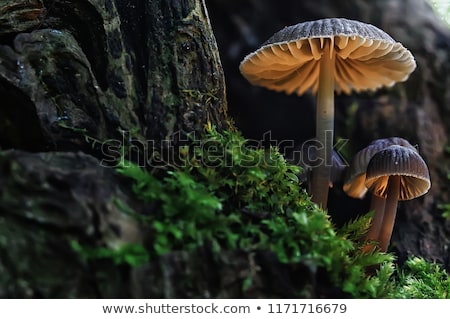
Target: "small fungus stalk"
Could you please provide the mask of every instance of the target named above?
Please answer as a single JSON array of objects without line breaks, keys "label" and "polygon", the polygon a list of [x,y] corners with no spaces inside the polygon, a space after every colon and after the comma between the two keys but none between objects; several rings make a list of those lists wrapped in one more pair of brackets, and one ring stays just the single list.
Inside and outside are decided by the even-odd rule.
[{"label": "small fungus stalk", "polygon": [[397,209],[400,190],[401,176],[397,175],[393,175],[389,177],[387,188],[387,195],[386,199],[384,215],[382,224],[380,229],[379,238],[379,249],[383,252],[387,251],[388,246],[390,241],[394,226]]},{"label": "small fungus stalk", "polygon": [[[369,210],[373,212],[373,216],[371,224],[365,237],[365,241],[371,241],[378,240],[380,231],[384,216],[385,205],[386,199],[373,194],[371,200],[371,205]],[[363,247],[363,252],[368,252],[372,250],[374,246],[372,243],[367,245]]]},{"label": "small fungus stalk", "polygon": [[335,53],[333,49],[331,39],[325,39],[324,42],[323,54],[320,60],[320,68],[317,101],[316,130],[316,136],[318,144],[318,166],[313,168],[312,176],[311,189],[312,200],[324,209],[327,209],[327,204],[329,187],[330,173],[332,161],[334,119],[334,88],[335,82],[334,78],[335,60]]}]

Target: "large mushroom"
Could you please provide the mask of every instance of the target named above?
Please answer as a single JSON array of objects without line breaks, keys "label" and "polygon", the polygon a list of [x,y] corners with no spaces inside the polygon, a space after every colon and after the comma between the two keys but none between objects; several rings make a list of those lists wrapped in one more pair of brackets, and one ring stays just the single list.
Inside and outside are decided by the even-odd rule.
[{"label": "large mushroom", "polygon": [[[366,178],[367,167],[372,157],[377,153],[393,145],[398,145],[415,150],[415,148],[405,139],[398,137],[391,137],[374,140],[366,147],[359,151],[355,154],[350,165],[347,169],[346,175],[343,187],[344,192],[350,197],[362,199],[366,194],[368,190],[365,184]],[[386,198],[372,194],[371,199],[371,205],[369,211],[373,212],[373,217],[368,231],[365,237],[365,241],[371,241],[378,240],[380,229],[383,221]],[[373,246],[371,245],[366,245],[364,249],[366,251],[370,251]]]},{"label": "large mushroom", "polygon": [[373,155],[367,167],[365,186],[375,195],[386,199],[383,217],[377,238],[380,251],[386,251],[390,241],[395,221],[398,201],[409,200],[421,196],[427,192],[431,185],[429,172],[426,164],[415,148],[396,145],[392,145]]},{"label": "large mushroom", "polygon": [[310,89],[317,97],[316,137],[320,145],[317,156],[322,163],[313,170],[311,191],[312,199],[326,210],[327,204],[331,157],[333,145],[334,115],[334,91],[348,93],[352,91],[374,90],[382,86],[391,86],[400,81],[405,81],[416,66],[413,56],[409,51],[383,31],[372,25],[342,18],[330,18],[307,22],[287,27],[276,33],[257,50],[244,58],[240,65],[240,71],[249,82],[277,91],[283,91],[288,94],[296,93],[300,96]]}]

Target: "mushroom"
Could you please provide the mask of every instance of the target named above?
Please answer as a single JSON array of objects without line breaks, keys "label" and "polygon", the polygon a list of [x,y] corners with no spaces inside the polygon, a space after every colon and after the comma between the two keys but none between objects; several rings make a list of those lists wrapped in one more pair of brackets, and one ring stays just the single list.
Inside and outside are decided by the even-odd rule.
[{"label": "mushroom", "polygon": [[384,213],[377,237],[380,251],[386,251],[390,241],[395,221],[398,202],[415,198],[427,193],[431,185],[429,172],[426,164],[415,148],[413,148],[397,145],[391,145],[372,156],[367,167],[365,186],[375,195],[386,199]]},{"label": "mushroom", "polygon": [[287,27],[276,33],[257,50],[244,58],[240,65],[240,71],[249,82],[276,91],[283,91],[288,94],[296,93],[300,96],[310,89],[317,96],[316,137],[321,146],[318,150],[318,157],[322,162],[313,171],[311,194],[313,200],[325,209],[327,205],[330,168],[333,141],[334,119],[334,91],[350,94],[351,91],[374,90],[382,86],[391,86],[400,81],[405,81],[416,66],[413,56],[409,51],[383,31],[372,25],[342,18],[328,18],[315,21],[310,21]]},{"label": "mushroom", "polygon": [[[344,192],[349,196],[355,198],[363,198],[366,194],[368,189],[365,185],[367,167],[373,155],[392,145],[400,145],[415,150],[415,148],[405,139],[398,137],[392,137],[388,138],[378,139],[370,143],[368,146],[356,153],[352,160],[352,162],[347,171],[343,187]],[[371,201],[371,205],[369,211],[373,212],[373,217],[368,231],[365,237],[365,241],[377,240],[384,215],[385,203],[385,198],[372,194]],[[373,245],[366,245],[363,251],[368,251],[372,249]]]},{"label": "mushroom", "polygon": [[392,145],[398,145],[410,148],[415,149],[407,140],[400,137],[392,137],[388,138],[383,138],[372,141],[368,146],[357,152],[354,156],[350,165],[347,170],[343,188],[347,195],[354,198],[362,198],[366,195],[367,191],[365,184],[367,166],[373,155],[386,148]]}]

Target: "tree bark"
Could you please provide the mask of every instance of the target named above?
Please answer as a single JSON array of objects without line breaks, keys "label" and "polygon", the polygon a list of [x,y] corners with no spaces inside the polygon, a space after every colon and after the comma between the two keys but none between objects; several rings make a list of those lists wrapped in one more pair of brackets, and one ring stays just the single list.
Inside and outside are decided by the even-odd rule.
[{"label": "tree bark", "polygon": [[[201,133],[207,121],[221,129],[227,126],[224,79],[217,48],[203,1],[93,1],[3,1],[0,25],[2,39],[0,49],[0,93],[6,97],[2,108],[1,145],[5,148],[18,148],[36,151],[57,150],[81,150],[93,154],[92,141],[116,138],[121,141],[123,136],[142,141],[151,140],[155,143],[165,140],[171,140],[174,133]],[[101,149],[94,148],[97,156],[101,156]]]},{"label": "tree bark", "polygon": [[[121,147],[125,148],[135,145],[162,147],[168,143],[176,146],[186,135],[202,134],[206,124],[215,125],[219,130],[229,127],[223,73],[215,40],[203,0],[102,1],[90,0],[81,1],[47,0],[16,1],[4,0],[0,2],[0,139],[0,278],[0,297],[107,297],[111,298],[137,296],[130,287],[131,268],[109,262],[91,262],[84,259],[71,246],[74,242],[95,247],[113,247],[125,243],[142,244],[143,236],[139,225],[126,214],[126,207],[142,213],[143,207],[133,201],[131,186],[105,165],[114,165],[119,160]],[[142,158],[144,166],[149,158]]]},{"label": "tree bark", "polygon": [[1,152],[0,161],[0,298],[70,298],[129,297],[130,291],[126,289],[128,282],[126,278],[127,269],[108,262],[91,262],[82,258],[71,246],[74,240],[84,246],[101,247],[116,247],[126,243],[142,244],[143,235],[137,222],[132,216],[126,215],[121,207],[126,206],[138,211],[142,211],[142,205],[135,203],[129,185],[110,168],[102,167],[94,157],[82,153],[64,152],[30,153],[23,151],[12,150]]}]

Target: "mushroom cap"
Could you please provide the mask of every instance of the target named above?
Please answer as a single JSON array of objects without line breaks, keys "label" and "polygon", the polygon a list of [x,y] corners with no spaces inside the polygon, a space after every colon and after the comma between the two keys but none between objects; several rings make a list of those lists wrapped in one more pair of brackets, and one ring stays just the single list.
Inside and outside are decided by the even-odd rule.
[{"label": "mushroom cap", "polygon": [[372,142],[366,147],[355,154],[349,167],[346,173],[345,181],[343,187],[344,192],[349,196],[355,198],[363,198],[367,192],[367,188],[365,185],[367,166],[373,155],[386,148],[392,145],[398,145],[403,146],[415,151],[417,150],[405,139],[398,137],[392,137],[388,138],[378,139]]},{"label": "mushroom cap", "polygon": [[389,176],[396,175],[401,176],[399,200],[409,200],[420,196],[428,192],[431,185],[429,172],[426,164],[417,151],[404,146],[392,145],[373,155],[367,167],[366,180],[365,184],[368,189],[377,196],[385,198],[387,195],[387,188]]},{"label": "mushroom cap", "polygon": [[304,22],[293,26],[289,26],[276,33],[256,51],[246,56],[240,64],[240,70],[244,77],[252,84],[262,86],[275,91],[283,91],[289,94],[296,92],[299,96],[311,89],[313,93],[317,92],[319,75],[319,62],[322,56],[325,41],[330,41],[331,45],[330,54],[336,53],[335,69],[329,72],[335,76],[335,89],[338,93],[343,92],[349,95],[351,91],[374,90],[383,86],[391,86],[400,81],[405,81],[416,66],[415,60],[409,51],[383,31],[372,25],[352,20],[341,18],[330,18],[313,21]]}]

